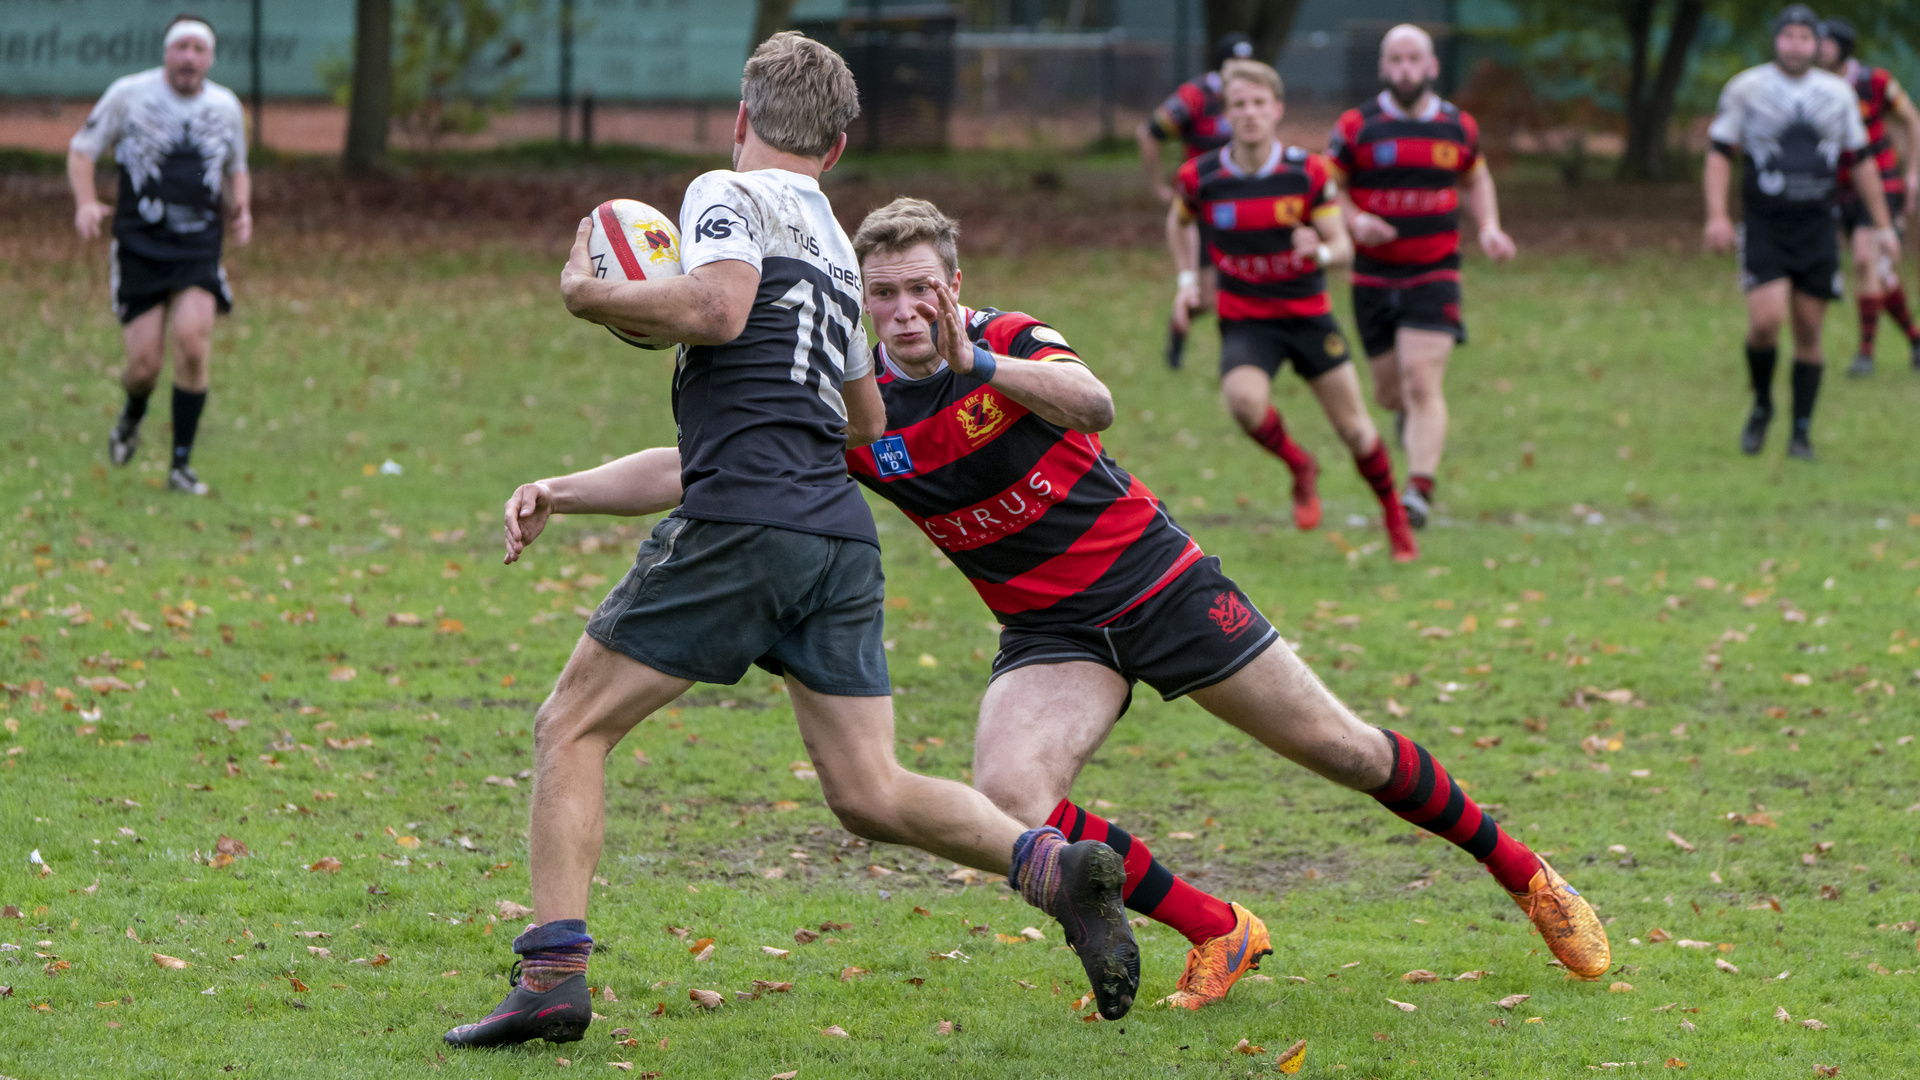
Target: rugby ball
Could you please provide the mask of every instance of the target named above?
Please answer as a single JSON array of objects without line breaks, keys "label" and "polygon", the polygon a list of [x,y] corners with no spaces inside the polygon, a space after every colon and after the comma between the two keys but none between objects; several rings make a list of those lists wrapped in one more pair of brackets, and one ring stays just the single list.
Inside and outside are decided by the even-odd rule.
[{"label": "rugby ball", "polygon": [[[620,281],[658,280],[682,275],[679,233],[673,220],[646,203],[629,199],[614,199],[602,203],[592,211],[588,250],[595,277]],[[614,327],[607,327],[614,336],[638,348],[657,349],[673,348],[677,343],[656,337],[629,333]]]}]

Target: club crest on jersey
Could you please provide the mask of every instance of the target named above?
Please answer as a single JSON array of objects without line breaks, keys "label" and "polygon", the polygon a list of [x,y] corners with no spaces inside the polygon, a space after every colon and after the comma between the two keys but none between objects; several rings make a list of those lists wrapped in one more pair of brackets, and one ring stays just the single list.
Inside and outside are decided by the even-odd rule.
[{"label": "club crest on jersey", "polygon": [[992,394],[983,390],[962,400],[956,407],[955,414],[965,436],[970,442],[976,444],[998,433],[1005,427],[1007,421],[1006,414]]},{"label": "club crest on jersey", "polygon": [[1375,144],[1373,148],[1373,163],[1377,166],[1392,166],[1397,162],[1398,154],[1397,142],[1390,140]]},{"label": "club crest on jersey", "polygon": [[1217,595],[1209,610],[1209,615],[1221,632],[1230,639],[1235,638],[1250,626],[1253,616],[1252,611],[1235,592],[1227,591]]},{"label": "club crest on jersey", "polygon": [[1435,166],[1449,169],[1454,168],[1458,165],[1460,158],[1460,147],[1450,143],[1435,143],[1432,148],[1432,159]]},{"label": "club crest on jersey", "polygon": [[914,466],[903,436],[889,435],[881,438],[871,445],[877,474],[882,478],[909,474],[914,471]]}]

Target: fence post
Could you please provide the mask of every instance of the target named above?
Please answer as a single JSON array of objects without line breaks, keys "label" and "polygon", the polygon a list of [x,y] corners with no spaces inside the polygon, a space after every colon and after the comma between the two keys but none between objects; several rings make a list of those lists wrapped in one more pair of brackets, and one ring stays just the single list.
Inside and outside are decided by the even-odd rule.
[{"label": "fence post", "polygon": [[1107,33],[1102,43],[1099,60],[1098,95],[1101,137],[1103,142],[1110,143],[1115,139],[1114,117],[1116,82],[1116,54],[1115,45],[1116,37],[1122,32],[1117,28]]},{"label": "fence post", "polygon": [[250,74],[251,78],[250,95],[253,115],[252,120],[252,143],[256,148],[263,145],[263,102],[264,98],[262,68],[262,0],[252,0],[251,8],[252,36],[250,44]]},{"label": "fence post", "polygon": [[581,105],[581,140],[584,150],[591,153],[594,146],[594,121],[595,99],[592,88],[588,87],[583,95]]},{"label": "fence post", "polygon": [[573,51],[573,26],[574,0],[559,0],[559,96],[558,141],[563,147],[568,143],[572,103]]}]

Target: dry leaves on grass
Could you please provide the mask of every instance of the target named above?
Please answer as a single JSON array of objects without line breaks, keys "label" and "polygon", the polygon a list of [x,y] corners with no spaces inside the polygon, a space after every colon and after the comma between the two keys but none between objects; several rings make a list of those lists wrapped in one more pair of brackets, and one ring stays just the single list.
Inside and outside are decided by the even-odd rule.
[{"label": "dry leaves on grass", "polygon": [[1668,830],[1666,834],[1669,840],[1682,850],[1689,853],[1693,853],[1697,850],[1694,844],[1672,830]]},{"label": "dry leaves on grass", "polygon": [[307,866],[310,871],[320,872],[335,873],[342,869],[344,865],[338,858],[327,856]]},{"label": "dry leaves on grass", "polygon": [[1622,981],[1617,981],[1610,984],[1609,988],[1609,992],[1614,993],[1628,993],[1634,991],[1634,987],[1629,983]]},{"label": "dry leaves on grass", "polygon": [[1503,1009],[1512,1010],[1522,1003],[1530,999],[1531,995],[1527,994],[1512,994],[1493,1003]]},{"label": "dry leaves on grass", "polygon": [[799,1075],[798,1069],[776,1074],[769,1078],[771,1080],[795,1080]]},{"label": "dry leaves on grass", "polygon": [[791,954],[791,950],[783,949],[771,946],[762,946],[761,950],[764,954],[777,959],[783,959],[788,958]]},{"label": "dry leaves on grass", "polygon": [[1390,998],[1385,999],[1392,1005],[1404,1012],[1412,1012],[1417,1010],[1418,1006],[1410,1003],[1398,1001]]},{"label": "dry leaves on grass", "polygon": [[1251,1043],[1248,1039],[1241,1038],[1231,1050],[1236,1053],[1249,1056],[1265,1054],[1264,1048]]},{"label": "dry leaves on grass", "polygon": [[1841,1066],[1837,1065],[1827,1065],[1816,1063],[1813,1066],[1814,1074],[1818,1077],[1830,1078],[1839,1076],[1841,1071]]},{"label": "dry leaves on grass", "polygon": [[188,962],[172,956],[158,953],[151,953],[152,958],[156,965],[171,970],[182,970],[190,966]]},{"label": "dry leaves on grass", "polygon": [[719,1007],[725,1001],[721,994],[713,991],[695,988],[689,990],[688,995],[690,1000],[703,1009],[711,1010]]},{"label": "dry leaves on grass", "polygon": [[825,1037],[848,1038],[850,1037],[848,1032],[838,1025],[833,1025],[821,1030],[820,1034]]},{"label": "dry leaves on grass", "polygon": [[1284,1074],[1294,1074],[1299,1072],[1304,1064],[1306,1053],[1307,1039],[1300,1039],[1278,1055],[1274,1063],[1277,1070]]},{"label": "dry leaves on grass", "polygon": [[1451,981],[1478,981],[1484,978],[1489,972],[1482,970],[1473,970],[1464,972],[1454,977]]},{"label": "dry leaves on grass", "polygon": [[802,927],[794,930],[793,937],[796,942],[803,945],[812,943],[818,940],[821,936],[818,932],[811,929]]},{"label": "dry leaves on grass", "polygon": [[532,908],[507,899],[502,899],[497,902],[496,909],[500,919],[510,921],[516,921],[530,917],[535,913]]},{"label": "dry leaves on grass", "polygon": [[1739,973],[1740,969],[1736,966],[1721,958],[1715,958],[1715,965],[1718,970],[1729,973]]},{"label": "dry leaves on grass", "polygon": [[1669,1057],[1665,1062],[1665,1067],[1671,1069],[1683,1069],[1687,1067],[1687,1063],[1683,1060],[1673,1057]]},{"label": "dry leaves on grass", "polygon": [[1432,971],[1424,969],[1416,969],[1407,972],[1401,976],[1401,981],[1408,983],[1433,983],[1439,981],[1439,975]]},{"label": "dry leaves on grass", "polygon": [[935,1031],[935,1035],[951,1035],[963,1030],[962,1027],[949,1020],[941,1020],[936,1024]]}]

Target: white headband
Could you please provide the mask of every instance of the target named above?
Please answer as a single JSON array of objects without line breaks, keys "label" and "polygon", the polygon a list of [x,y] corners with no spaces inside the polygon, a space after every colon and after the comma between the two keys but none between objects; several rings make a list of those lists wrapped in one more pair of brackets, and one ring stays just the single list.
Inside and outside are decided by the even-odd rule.
[{"label": "white headband", "polygon": [[214,33],[208,24],[195,20],[185,20],[175,24],[168,29],[164,37],[163,47],[169,47],[178,40],[188,37],[198,37],[203,39],[210,50],[215,47]]}]

